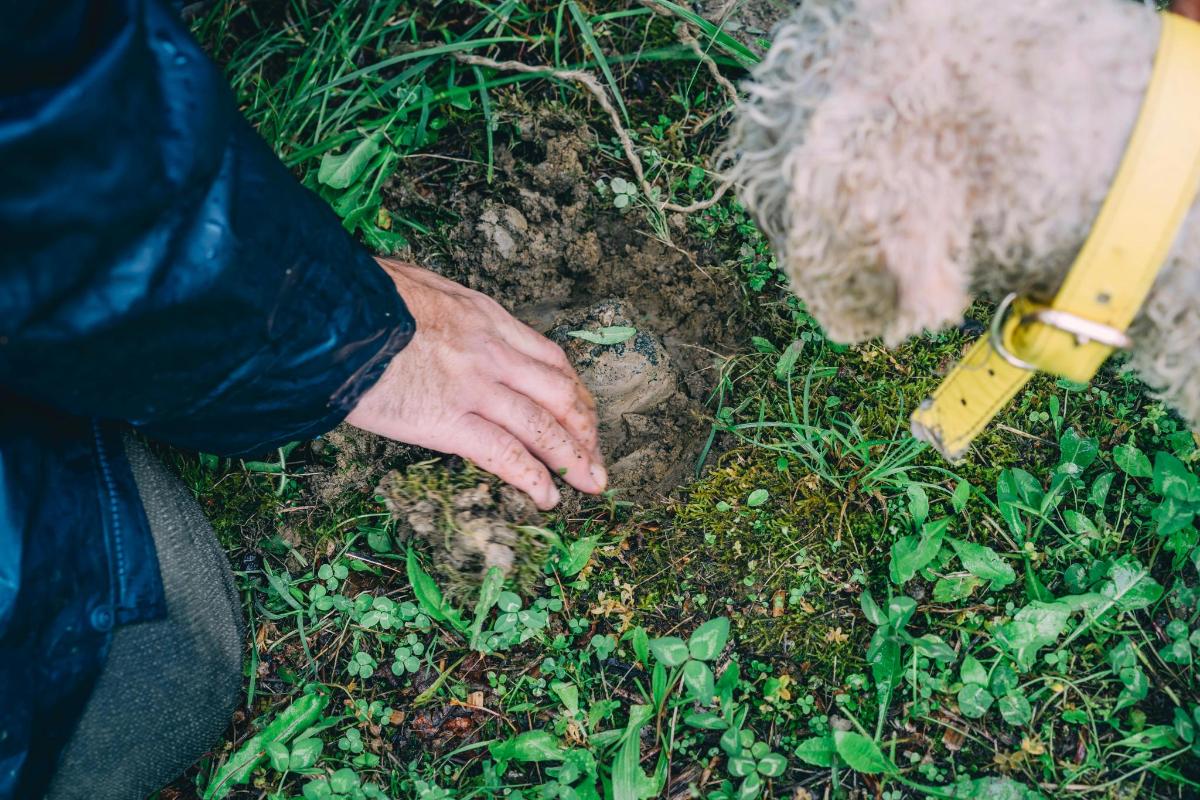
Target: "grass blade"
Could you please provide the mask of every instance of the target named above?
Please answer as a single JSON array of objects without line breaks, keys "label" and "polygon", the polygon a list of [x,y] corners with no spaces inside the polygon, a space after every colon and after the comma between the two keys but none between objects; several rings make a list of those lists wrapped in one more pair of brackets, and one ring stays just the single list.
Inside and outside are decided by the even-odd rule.
[{"label": "grass blade", "polygon": [[568,0],[568,7],[578,27],[586,45],[598,62],[599,66],[607,81],[626,124],[629,125],[629,116],[620,91],[608,61],[595,38],[593,28],[574,0]]}]

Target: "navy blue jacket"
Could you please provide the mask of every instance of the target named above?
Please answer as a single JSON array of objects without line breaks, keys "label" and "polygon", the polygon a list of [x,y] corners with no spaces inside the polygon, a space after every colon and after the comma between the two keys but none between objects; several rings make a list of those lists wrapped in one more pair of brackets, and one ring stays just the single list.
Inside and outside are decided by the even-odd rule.
[{"label": "navy blue jacket", "polygon": [[345,232],[325,204],[298,184],[239,114],[221,75],[163,0],[0,0],[0,798],[40,798],[103,665],[114,627],[160,618],[165,606],[152,542],[120,444],[121,425],[180,447],[227,454],[260,453],[286,442],[311,437],[336,425],[412,335],[413,323],[391,280]]}]

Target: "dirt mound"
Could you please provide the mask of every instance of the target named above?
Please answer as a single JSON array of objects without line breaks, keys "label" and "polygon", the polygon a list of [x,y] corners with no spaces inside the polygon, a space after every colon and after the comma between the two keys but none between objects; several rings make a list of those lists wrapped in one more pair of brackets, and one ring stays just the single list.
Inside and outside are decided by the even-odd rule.
[{"label": "dirt mound", "polygon": [[492,567],[496,567],[525,591],[531,591],[541,575],[540,566],[544,561],[549,544],[536,532],[543,519],[525,493],[494,481],[479,482],[476,486],[449,494],[435,491],[397,470],[386,475],[376,491],[399,524],[401,533],[421,540],[431,554],[430,561],[444,592],[454,601],[463,601],[469,598]]},{"label": "dirt mound", "polygon": [[[497,179],[492,186],[466,193],[453,203],[463,221],[450,233],[450,258],[442,271],[505,304],[520,318],[565,345],[604,413],[604,443],[613,484],[625,498],[641,500],[670,491],[693,464],[708,427],[702,423],[702,404],[715,383],[714,356],[732,339],[737,302],[726,277],[714,278],[710,256],[703,247],[689,249],[651,234],[644,207],[621,212],[596,188],[597,177],[589,162],[592,139],[576,130],[556,131],[529,126],[528,140],[497,154]],[[630,343],[614,346],[592,345],[566,337],[566,331],[618,325],[636,327],[639,336]],[[679,217],[666,221],[674,239],[686,241],[686,221]],[[663,364],[647,371],[647,352],[654,352]]]},{"label": "dirt mound", "polygon": [[682,479],[698,453],[698,447],[707,428],[702,406],[680,389],[683,376],[679,374],[661,338],[651,331],[639,330],[627,340],[612,344],[597,344],[571,335],[572,331],[594,331],[617,327],[633,327],[638,316],[624,301],[607,299],[585,309],[565,312],[547,335],[560,344],[596,399],[599,416],[601,449],[608,459],[613,488],[622,496],[639,497],[654,493],[669,493]]},{"label": "dirt mound", "polygon": [[[466,189],[438,193],[398,175],[385,193],[396,207],[436,195],[436,203],[462,220],[448,231],[443,245],[433,250],[429,237],[421,240],[413,259],[498,300],[523,320],[562,343],[596,397],[603,417],[602,440],[617,497],[642,502],[670,492],[691,470],[709,429],[703,406],[715,384],[717,355],[737,338],[738,295],[706,246],[689,241],[685,219],[658,220],[674,241],[665,241],[651,232],[652,212],[635,204],[622,212],[598,186],[611,180],[592,131],[540,117],[518,125],[523,137],[496,148],[494,181],[468,184]],[[386,470],[426,456],[426,452],[383,442],[372,436],[340,429],[326,437],[337,461],[333,474],[316,476],[319,498],[328,501],[343,491],[371,488]],[[593,345],[566,335],[571,330],[600,328],[623,324],[639,331],[631,341],[616,345]]]}]

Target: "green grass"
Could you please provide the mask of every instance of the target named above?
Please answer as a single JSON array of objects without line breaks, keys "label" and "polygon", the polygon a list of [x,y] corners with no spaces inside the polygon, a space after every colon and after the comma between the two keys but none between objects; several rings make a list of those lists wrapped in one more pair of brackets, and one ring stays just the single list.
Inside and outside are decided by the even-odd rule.
[{"label": "green grass", "polygon": [[[334,457],[302,446],[248,464],[178,455],[177,461],[231,553],[249,620],[245,714],[226,743],[162,797],[357,798],[822,797],[1197,797],[1197,649],[1200,645],[1197,452],[1194,435],[1118,368],[1109,368],[1088,388],[1040,377],[983,437],[968,462],[951,468],[906,436],[906,417],[970,338],[956,332],[927,337],[897,350],[835,347],[781,285],[764,241],[730,200],[689,219],[679,246],[709,249],[748,300],[744,339],[713,380],[710,464],[667,505],[640,507],[602,500],[530,534],[545,542],[546,563],[518,588],[490,578],[473,590],[451,587],[364,486],[318,500],[312,482]],[[330,201],[349,227],[377,250],[435,252],[457,219],[438,199],[396,206],[384,189],[429,154],[454,159],[443,180],[492,181],[497,148],[520,143],[505,109],[547,107],[582,121],[596,134],[595,164],[633,180],[606,115],[572,83],[461,65],[453,56],[463,52],[592,71],[617,97],[653,184],[667,197],[687,203],[712,191],[705,174],[724,123],[725,97],[662,17],[637,4],[603,8],[581,3],[294,2],[219,5],[196,29],[229,73],[246,113],[303,180]],[[689,22],[731,80],[755,59],[751,51],[680,4],[660,3]],[[480,474],[438,463],[411,468],[405,492],[439,500],[478,481]],[[627,212],[628,224],[653,231],[662,220]]]}]

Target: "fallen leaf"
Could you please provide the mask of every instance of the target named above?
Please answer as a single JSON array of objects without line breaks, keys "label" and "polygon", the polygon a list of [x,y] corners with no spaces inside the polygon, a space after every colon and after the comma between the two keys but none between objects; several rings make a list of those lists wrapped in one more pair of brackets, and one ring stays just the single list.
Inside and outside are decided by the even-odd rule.
[{"label": "fallen leaf", "polygon": [[786,593],[782,590],[778,590],[773,594],[771,602],[771,618],[777,618],[783,616],[786,609]]},{"label": "fallen leaf", "polygon": [[1036,737],[1023,737],[1021,744],[1021,748],[1023,752],[1035,756],[1044,754],[1046,751],[1045,745]]},{"label": "fallen leaf", "polygon": [[948,751],[956,752],[962,749],[965,741],[965,734],[954,728],[950,727],[945,727],[942,737],[942,741]]},{"label": "fallen leaf", "polygon": [[837,627],[827,632],[825,637],[825,641],[839,644],[847,642],[849,638],[849,636],[843,632],[841,627]]}]

